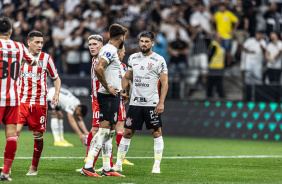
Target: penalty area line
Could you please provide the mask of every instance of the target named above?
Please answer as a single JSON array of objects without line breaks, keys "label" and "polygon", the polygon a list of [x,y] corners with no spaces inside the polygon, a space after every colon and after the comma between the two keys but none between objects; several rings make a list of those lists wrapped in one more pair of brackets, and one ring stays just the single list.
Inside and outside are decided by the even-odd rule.
[{"label": "penalty area line", "polygon": [[[162,157],[162,159],[221,159],[244,158],[282,158],[282,155],[239,155],[237,156],[180,156],[166,157]],[[85,157],[42,157],[39,159],[85,159]],[[125,158],[132,159],[154,159],[154,157],[127,157]],[[15,157],[15,159],[31,159],[34,157]],[[4,157],[0,157],[2,160],[3,158]],[[115,156],[114,158],[116,158]]]}]

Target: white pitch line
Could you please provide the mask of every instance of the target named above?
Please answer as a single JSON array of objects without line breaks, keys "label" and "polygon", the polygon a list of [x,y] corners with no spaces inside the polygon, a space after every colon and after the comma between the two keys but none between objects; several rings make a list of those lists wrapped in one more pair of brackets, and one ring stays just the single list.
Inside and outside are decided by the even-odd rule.
[{"label": "white pitch line", "polygon": [[[162,157],[162,159],[217,159],[234,158],[282,158],[282,155],[239,155],[237,156],[191,156],[167,157]],[[85,157],[41,157],[41,159],[85,159]],[[134,159],[154,159],[154,157],[127,157],[125,158]],[[32,157],[15,157],[15,159],[32,159]],[[0,159],[3,159],[3,157],[0,157]],[[115,156],[114,158],[116,158]]]}]

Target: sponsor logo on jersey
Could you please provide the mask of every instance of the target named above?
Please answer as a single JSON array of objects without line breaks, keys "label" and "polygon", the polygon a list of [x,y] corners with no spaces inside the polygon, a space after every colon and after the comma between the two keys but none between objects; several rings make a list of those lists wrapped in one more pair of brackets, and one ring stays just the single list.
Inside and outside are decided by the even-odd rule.
[{"label": "sponsor logo on jersey", "polygon": [[23,78],[32,78],[38,80],[40,79],[40,74],[37,74],[37,75],[31,72],[31,71],[29,72],[22,72],[21,74]]},{"label": "sponsor logo on jersey", "polygon": [[155,61],[159,61],[155,58],[152,57],[148,58]]},{"label": "sponsor logo on jersey", "polygon": [[4,58],[4,57],[7,58],[15,58],[19,57],[19,54],[7,53],[1,53],[1,57]]},{"label": "sponsor logo on jersey", "polygon": [[140,65],[138,64],[133,64],[133,66]]},{"label": "sponsor logo on jersey", "polygon": [[141,65],[140,70],[144,70],[144,66],[142,66]]},{"label": "sponsor logo on jersey", "polygon": [[149,70],[149,71],[153,69],[153,65],[155,64],[151,63],[148,63],[147,69]]},{"label": "sponsor logo on jersey", "polygon": [[135,83],[135,86],[138,87],[148,87],[151,86],[147,83]]},{"label": "sponsor logo on jersey", "polygon": [[39,67],[43,67],[43,61],[38,61],[37,66]]},{"label": "sponsor logo on jersey", "polygon": [[147,99],[143,97],[135,97],[133,101],[142,102],[147,102]]},{"label": "sponsor logo on jersey", "polygon": [[127,126],[131,126],[132,124],[132,118],[128,117],[126,120],[126,124]]},{"label": "sponsor logo on jersey", "polygon": [[110,51],[109,53],[108,51],[106,54],[107,57],[110,57],[111,55]]}]

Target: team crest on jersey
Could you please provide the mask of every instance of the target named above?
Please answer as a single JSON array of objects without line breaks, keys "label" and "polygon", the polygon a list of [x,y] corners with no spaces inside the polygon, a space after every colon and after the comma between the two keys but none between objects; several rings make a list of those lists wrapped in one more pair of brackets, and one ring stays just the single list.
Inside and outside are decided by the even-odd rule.
[{"label": "team crest on jersey", "polygon": [[126,124],[127,126],[131,126],[132,124],[132,118],[128,117],[126,120]]},{"label": "team crest on jersey", "polygon": [[117,119],[117,112],[115,112],[114,115],[114,120],[116,123]]},{"label": "team crest on jersey", "polygon": [[37,66],[39,67],[43,67],[43,61],[38,61]]},{"label": "team crest on jersey", "polygon": [[149,70],[149,71],[153,69],[153,65],[155,64],[151,63],[148,63],[147,69]]}]

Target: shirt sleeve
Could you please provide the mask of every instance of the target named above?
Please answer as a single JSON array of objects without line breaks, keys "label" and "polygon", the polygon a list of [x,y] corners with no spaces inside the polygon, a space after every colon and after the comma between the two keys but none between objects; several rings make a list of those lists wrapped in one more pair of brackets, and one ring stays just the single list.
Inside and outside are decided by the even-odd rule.
[{"label": "shirt sleeve", "polygon": [[110,64],[113,58],[113,52],[111,52],[107,50],[106,50],[101,54],[101,58],[105,59],[106,60],[108,64]]},{"label": "shirt sleeve", "polygon": [[51,78],[54,79],[58,77],[58,73],[55,65],[54,62],[53,58],[49,55],[49,57],[47,63],[47,70]]},{"label": "shirt sleeve", "polygon": [[131,71],[132,71],[132,58],[131,60],[132,56],[133,55],[131,55],[128,60],[128,70]]},{"label": "shirt sleeve", "polygon": [[162,72],[166,74],[168,74],[167,64],[166,63],[164,59],[162,57],[160,64],[159,62],[158,70],[158,74],[162,73]]},{"label": "shirt sleeve", "polygon": [[230,11],[229,16],[232,22],[238,22],[238,18],[231,12]]},{"label": "shirt sleeve", "polygon": [[246,48],[248,47],[250,40],[248,39],[243,43],[243,47]]},{"label": "shirt sleeve", "polygon": [[65,111],[68,113],[72,114],[73,116],[76,106],[71,104],[68,104],[66,107]]},{"label": "shirt sleeve", "polygon": [[27,48],[22,44],[23,50],[23,57],[31,66],[34,62],[34,56],[33,58],[32,54],[30,54]]}]

